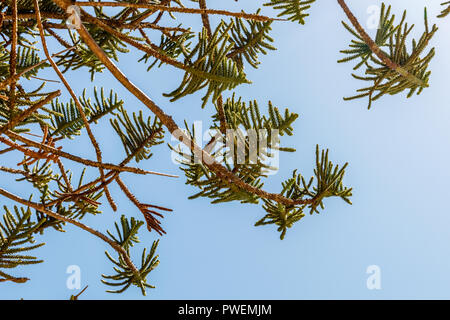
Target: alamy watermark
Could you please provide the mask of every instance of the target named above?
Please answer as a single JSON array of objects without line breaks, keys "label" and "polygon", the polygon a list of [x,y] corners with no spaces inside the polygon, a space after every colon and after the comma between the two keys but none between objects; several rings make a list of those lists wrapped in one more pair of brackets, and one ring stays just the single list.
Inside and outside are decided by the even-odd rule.
[{"label": "alamy watermark", "polygon": [[381,10],[380,6],[376,5],[372,5],[368,7],[366,12],[369,16],[369,17],[366,22],[367,29],[371,30],[378,29],[380,26],[380,14]]},{"label": "alamy watermark", "polygon": [[67,267],[66,272],[68,274],[70,274],[66,281],[66,285],[67,289],[72,290],[80,290],[81,288],[81,268],[77,265],[71,265]]},{"label": "alamy watermark", "polygon": [[[280,160],[279,156],[280,148],[280,138],[279,130],[275,129],[228,129],[225,134],[221,133],[219,129],[210,129],[203,131],[203,126],[201,121],[195,121],[191,134],[186,130],[176,130],[172,135],[172,141],[176,141],[180,143],[172,147],[171,158],[174,163],[182,162],[192,164],[198,164],[203,163],[207,165],[214,161],[223,164],[262,164],[269,169],[267,173],[269,175],[277,173]],[[189,147],[192,140],[199,148],[193,150]],[[207,152],[212,157],[205,157],[203,151]]]},{"label": "alamy watermark", "polygon": [[66,19],[66,24],[69,29],[80,29],[82,25],[81,18],[81,12],[80,7],[79,7],[75,5],[71,5],[69,6],[68,6],[66,11],[69,16],[67,20]]},{"label": "alamy watermark", "polygon": [[369,276],[366,281],[366,283],[367,289],[372,290],[381,290],[381,268],[377,265],[371,265],[367,267],[366,272]]}]

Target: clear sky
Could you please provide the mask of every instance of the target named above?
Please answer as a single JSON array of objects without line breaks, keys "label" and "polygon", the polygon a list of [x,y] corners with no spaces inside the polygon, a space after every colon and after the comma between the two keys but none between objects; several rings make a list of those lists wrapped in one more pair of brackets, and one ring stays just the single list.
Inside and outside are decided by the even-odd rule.
[{"label": "clear sky", "polygon": [[[197,190],[184,184],[184,178],[138,177],[122,175],[139,199],[174,209],[163,221],[167,234],[161,239],[158,251],[161,263],[148,279],[157,287],[148,292],[147,299],[329,299],[450,298],[450,219],[448,206],[450,169],[449,163],[450,151],[450,111],[448,98],[450,66],[449,18],[436,20],[441,1],[421,1],[392,0],[394,10],[398,15],[408,7],[408,21],[421,31],[423,27],[423,6],[428,5],[431,22],[438,22],[440,29],[433,41],[438,50],[432,64],[431,86],[420,95],[407,100],[404,94],[382,98],[368,111],[366,99],[345,103],[341,97],[351,95],[362,85],[350,77],[353,65],[336,63],[352,38],[339,22],[345,17],[336,1],[317,1],[305,26],[282,22],[275,24],[273,34],[278,50],[264,57],[258,70],[247,69],[253,84],[240,87],[235,92],[245,99],[257,99],[263,106],[269,100],[281,108],[288,107],[299,114],[293,137],[283,140],[285,144],[297,148],[297,153],[281,155],[280,171],[267,182],[265,189],[276,192],[295,167],[306,176],[312,175],[315,144],[330,149],[330,159],[337,163],[350,162],[344,182],[354,188],[353,206],[337,199],[326,201],[326,211],[319,215],[308,216],[288,231],[286,239],[281,242],[274,226],[256,228],[252,225],[265,214],[260,206],[234,203],[211,205],[207,199],[186,200]],[[44,239],[48,244],[35,252],[46,263],[16,270],[32,279],[23,285],[7,283],[0,286],[0,299],[67,299],[79,290],[69,290],[66,285],[68,265],[77,265],[81,268],[82,286],[89,285],[82,299],[141,299],[140,291],[133,287],[121,296],[105,293],[107,287],[100,283],[101,274],[111,274],[112,267],[102,252],[108,247],[96,238],[69,226],[65,235],[49,230]],[[190,123],[199,120],[208,121],[212,105],[201,111],[200,94],[172,104],[160,94],[171,91],[179,83],[181,74],[169,67],[148,74],[134,54],[121,61],[120,66],[144,91],[180,123],[185,119]],[[113,213],[106,206],[103,215],[86,219],[86,223],[105,232],[123,214],[140,218],[140,214],[114,186],[111,191],[118,196],[119,212]],[[171,161],[168,147],[163,145],[154,149],[155,157],[138,165],[142,168],[176,174],[182,173]],[[123,148],[116,136],[96,125],[94,132],[102,144],[106,160],[117,161],[123,157]],[[108,75],[99,75],[93,84],[117,91],[129,110],[145,108]],[[372,5],[380,5],[381,1],[349,0],[348,4],[363,23],[371,17],[366,10]],[[381,269],[381,290],[368,290],[366,269],[375,264]],[[96,155],[83,136],[69,145],[66,149],[94,159]],[[81,71],[68,75],[78,94],[89,84]],[[235,10],[246,1],[211,1],[211,7]],[[22,187],[4,179],[0,186],[25,197]],[[149,247],[156,236],[141,230],[141,246]]]}]

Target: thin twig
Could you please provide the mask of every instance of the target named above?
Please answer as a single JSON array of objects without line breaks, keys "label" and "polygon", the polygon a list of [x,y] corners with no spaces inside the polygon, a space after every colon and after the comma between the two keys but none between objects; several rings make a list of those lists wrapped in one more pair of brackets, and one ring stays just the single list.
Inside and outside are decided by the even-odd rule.
[{"label": "thin twig", "polygon": [[104,169],[113,170],[123,172],[128,172],[145,175],[150,174],[175,178],[179,176],[162,173],[152,171],[148,171],[137,168],[132,167],[120,166],[104,162],[102,163],[82,158],[47,145],[30,140],[11,131],[7,131],[6,134],[12,139],[21,141],[21,142],[44,151],[67,159],[76,162],[89,166],[98,168],[100,167]]},{"label": "thin twig", "polygon": [[[156,212],[149,209],[149,207],[156,207],[141,203],[128,188],[118,175],[115,180],[120,188],[131,202],[139,209],[144,216],[149,231],[154,230],[160,235],[162,235],[166,233],[160,224],[160,221],[156,219],[153,215],[154,214],[162,217],[162,215]],[[169,209],[163,209],[167,211],[172,211]]]},{"label": "thin twig", "polygon": [[[0,82],[0,90],[4,88],[8,85],[13,81],[17,81],[20,77],[40,66],[48,61],[48,59],[45,59],[27,68],[18,74],[17,73],[14,77],[10,77]],[[60,55],[68,51],[73,49],[77,46],[73,46],[71,47],[66,49],[52,55],[52,57],[55,57]]]},{"label": "thin twig", "polygon": [[[223,105],[223,100],[222,93],[218,98],[216,104],[217,102],[217,108],[220,125],[220,129],[221,133],[225,135],[226,133],[227,128],[227,124]],[[212,36],[212,32],[209,17],[207,12],[206,0],[199,0],[199,5],[201,10],[205,10],[204,11],[201,16],[203,25],[207,31],[208,37],[211,38]]]},{"label": "thin twig", "polygon": [[[122,172],[113,170],[105,174],[106,182],[102,183],[98,186],[94,188],[90,189],[90,188],[94,186],[102,180],[98,178],[77,188],[76,190],[71,193],[75,195],[79,194],[80,196],[85,195],[91,194],[98,191],[102,188],[103,184],[109,184],[114,181],[117,176]],[[137,148],[134,153],[127,156],[119,165],[120,168],[128,164],[140,150],[142,150],[148,142],[152,141],[157,134],[160,133],[160,129],[152,133],[148,138],[144,140],[141,146]],[[48,206],[52,206],[62,201],[61,199],[57,199],[47,204]],[[89,190],[82,194],[79,193],[89,188]],[[173,177],[179,177],[177,176],[170,176]]]},{"label": "thin twig", "polygon": [[12,119],[7,123],[1,127],[0,128],[0,134],[4,134],[7,130],[11,130],[12,129],[18,124],[32,115],[32,113],[47,104],[56,97],[60,95],[62,93],[58,90],[49,94],[49,95],[42,100],[35,104],[30,107],[24,111],[18,116]]},{"label": "thin twig", "polygon": [[[190,67],[168,56],[161,53],[155,45],[148,41],[149,46],[144,45],[111,27],[101,20],[90,15],[86,12],[82,11],[84,19],[92,24],[94,24],[123,41],[146,53],[163,62],[170,65],[183,70],[187,72],[193,72],[194,70]],[[195,70],[198,75],[202,76],[206,79],[209,75],[208,72]],[[220,76],[216,76],[216,78],[220,78]]]},{"label": "thin twig", "polygon": [[[96,139],[94,136],[89,124],[82,106],[77,97],[56,64],[53,60],[48,50],[46,43],[45,36],[40,14],[39,4],[38,0],[34,0],[34,5],[36,16],[37,24],[39,29],[42,45],[46,56],[55,71],[71,95],[80,114],[89,137],[93,146],[95,150],[98,162],[101,163],[103,162],[100,148]],[[111,195],[107,186],[105,186],[104,189],[106,197],[113,211],[117,211],[117,207]],[[99,172],[103,182],[105,181],[103,168],[99,167]]]},{"label": "thin twig", "polygon": [[[16,75],[17,55],[17,42],[18,34],[17,36],[18,26],[18,17],[17,0],[12,0],[12,5],[13,21],[11,33],[11,40],[10,63],[10,77],[14,80]],[[15,103],[16,93],[15,95],[16,82],[17,81],[13,80],[10,85],[10,98],[9,105],[11,111],[15,109]]]},{"label": "thin twig", "polygon": [[90,7],[124,7],[148,9],[154,9],[160,11],[193,14],[209,14],[216,15],[229,16],[251,20],[260,21],[265,21],[282,20],[256,14],[250,14],[243,12],[232,12],[224,10],[204,9],[187,8],[169,7],[160,5],[144,4],[138,4],[119,2],[77,2],[76,5],[83,7],[83,6]]}]

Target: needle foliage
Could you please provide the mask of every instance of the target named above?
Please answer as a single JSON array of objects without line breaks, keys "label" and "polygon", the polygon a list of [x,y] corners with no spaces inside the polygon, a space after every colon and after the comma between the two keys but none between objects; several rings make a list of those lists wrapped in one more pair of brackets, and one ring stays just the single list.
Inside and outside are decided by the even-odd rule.
[{"label": "needle foliage", "polygon": [[[127,179],[130,174],[146,175],[151,185],[153,175],[174,176],[150,170],[157,153],[175,151],[185,183],[195,190],[190,198],[207,198],[215,205],[236,202],[254,205],[261,218],[254,225],[272,227],[281,239],[308,214],[313,215],[326,211],[327,200],[335,197],[351,205],[352,188],[345,184],[347,164],[335,164],[328,149],[317,146],[311,153],[311,176],[294,167],[278,189],[266,190],[267,182],[278,169],[278,154],[296,152],[284,142],[286,137],[295,136],[294,128],[299,119],[298,105],[282,109],[276,101],[260,101],[260,97],[240,98],[239,89],[249,86],[263,59],[277,49],[272,29],[275,25],[292,23],[291,28],[297,28],[314,18],[314,8],[320,8],[320,0],[266,0],[258,2],[253,12],[229,9],[225,1],[215,1],[220,10],[210,10],[208,1],[157,0],[149,1],[116,0],[90,3],[67,0],[7,0],[0,3],[0,148],[2,182],[0,194],[5,202],[0,223],[0,283],[10,281],[20,284],[29,281],[19,268],[44,262],[38,249],[45,244],[39,240],[51,232],[65,232],[70,224],[95,236],[109,246],[105,256],[112,265],[112,273],[105,273],[101,281],[114,293],[121,293],[134,286],[144,294],[154,286],[149,274],[160,264],[156,251],[161,236],[165,234],[164,214],[173,211],[158,203],[158,192],[146,193],[146,199],[139,199]],[[430,26],[426,9],[423,29],[417,38],[413,36],[413,25],[407,22],[406,12],[398,19],[389,5],[382,4],[379,27],[372,35],[367,35],[356,19],[339,0],[348,18],[343,25],[353,38],[340,61],[354,63],[354,78],[367,84],[346,100],[367,98],[370,105],[382,97],[406,92],[407,97],[419,94],[431,84],[430,64],[436,52],[430,45],[438,29],[436,25]],[[210,140],[204,145],[196,138],[203,135],[192,123],[191,108],[201,107],[210,117]],[[164,76],[170,78],[173,86],[157,95],[153,91],[151,73],[158,68],[164,68]],[[185,124],[181,129],[170,114],[172,102],[189,98],[186,109],[180,111]],[[157,238],[136,256],[139,232],[149,232]],[[115,211],[121,212],[111,232],[101,218]],[[439,17],[447,17],[450,12],[450,2],[444,2]],[[136,59],[142,68],[131,70],[127,66],[129,59]],[[163,146],[172,133],[181,142]],[[97,222],[98,230],[85,225],[86,217]],[[278,76],[261,74],[261,80],[276,81]],[[127,211],[119,199],[130,201],[134,208]],[[73,75],[86,80],[76,84]],[[68,25],[75,17],[79,26]],[[89,259],[100,259],[94,252]],[[131,93],[136,99],[125,98]]]}]

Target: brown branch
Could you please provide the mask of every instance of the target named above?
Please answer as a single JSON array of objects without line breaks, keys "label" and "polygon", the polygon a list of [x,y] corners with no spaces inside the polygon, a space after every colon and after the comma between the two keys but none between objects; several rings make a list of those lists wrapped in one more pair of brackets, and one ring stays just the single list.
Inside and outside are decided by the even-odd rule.
[{"label": "brown branch", "polygon": [[[43,12],[42,15],[43,18],[56,19],[65,19],[65,16],[61,14]],[[34,19],[36,18],[35,13],[19,13],[16,17],[20,20],[25,20]],[[5,15],[3,19],[3,21],[13,21],[14,19],[13,15]]]},{"label": "brown branch", "polygon": [[[84,196],[96,192],[102,188],[103,184],[109,184],[114,181],[116,177],[118,177],[121,172],[119,171],[112,170],[105,175],[106,181],[93,189],[88,189],[100,182],[101,182],[100,177],[94,180],[81,186],[76,190],[71,193],[74,195]],[[138,152],[149,142],[153,140],[156,135],[162,131],[162,129],[155,131],[143,142],[141,146],[137,148]],[[126,157],[119,165],[121,167],[127,165],[133,158],[137,152],[135,154],[131,154]],[[48,206],[52,206],[64,200],[65,199],[57,199],[46,205]],[[87,189],[89,190],[81,194],[79,193]],[[171,176],[174,177],[179,177],[177,176]]]},{"label": "brown branch", "polygon": [[[160,236],[166,233],[163,229],[160,224],[161,224],[159,220],[154,217],[155,214],[160,217],[164,217],[159,213],[148,208],[151,207],[155,208],[155,206],[144,204],[140,202],[128,188],[120,178],[118,175],[115,179],[120,188],[131,202],[139,209],[144,216],[149,231],[155,230]],[[172,211],[169,209],[163,209],[167,211]],[[156,208],[161,208],[160,206]]]},{"label": "brown branch", "polygon": [[69,192],[73,192],[72,186],[70,182],[70,181],[67,176],[66,171],[63,164],[60,159],[57,159],[57,163],[60,170],[62,176],[66,184],[67,188]]},{"label": "brown branch", "polygon": [[33,105],[24,111],[18,116],[16,118],[12,119],[5,124],[4,126],[0,127],[0,134],[4,134],[7,130],[11,130],[12,129],[18,124],[30,116],[34,112],[40,108],[47,104],[56,97],[60,95],[62,93],[58,90],[49,94],[49,95],[42,100]]},{"label": "brown branch", "polygon": [[19,174],[24,176],[27,177],[28,173],[26,171],[10,168],[2,166],[0,166],[0,171],[1,171],[13,174]]},{"label": "brown branch", "polygon": [[[36,16],[37,24],[39,29],[42,45],[46,56],[55,71],[61,80],[72,97],[79,112],[82,118],[85,127],[92,144],[95,150],[97,158],[97,162],[102,163],[102,155],[97,141],[93,134],[88,121],[86,117],[85,113],[77,97],[56,64],[53,60],[48,50],[46,43],[44,30],[41,19],[40,13],[39,4],[38,0],[34,0],[34,5]],[[111,195],[107,186],[105,186],[104,189],[106,197],[113,211],[117,211],[117,207]],[[99,167],[99,172],[103,182],[105,181],[103,168]]]},{"label": "brown branch", "polygon": [[[223,99],[222,95],[220,95],[217,100],[217,108],[220,125],[220,130],[225,136],[227,128],[227,124],[223,105]],[[203,25],[207,31],[208,37],[211,38],[212,36],[212,32],[209,17],[207,12],[206,0],[199,0],[199,3],[200,9],[205,11],[201,16]]]},{"label": "brown branch", "polygon": [[[150,42],[148,42],[149,46],[144,45],[134,40],[122,33],[118,31],[111,27],[101,20],[94,17],[89,14],[83,10],[83,17],[86,21],[96,25],[101,28],[110,33],[121,40],[148,54],[161,61],[165,63],[188,72],[193,72],[192,68],[187,66],[182,63],[167,56],[158,51],[159,48]],[[206,80],[208,74],[207,72],[197,71],[197,73],[203,75]]]},{"label": "brown branch", "polygon": [[396,72],[410,81],[422,87],[427,87],[428,85],[410,73],[402,67],[394,62],[388,57],[384,54],[380,47],[373,41],[361,25],[357,19],[351,11],[345,2],[345,0],[337,0],[340,5],[350,21],[366,44],[367,44],[370,49],[387,67]]},{"label": "brown branch", "polygon": [[202,21],[203,25],[206,29],[209,37],[211,37],[212,33],[209,18],[207,11],[206,0],[199,0],[199,4],[200,8],[203,12],[201,14]]},{"label": "brown branch", "polygon": [[73,295],[71,296],[71,300],[78,300],[79,297],[87,290],[88,286],[87,284],[82,291],[77,294],[78,295]]},{"label": "brown branch", "polygon": [[[89,189],[94,186],[102,180],[98,178],[77,188],[77,190],[71,192],[75,197],[84,196],[88,196],[88,195],[98,191],[102,188],[104,184],[109,184],[114,181],[116,177],[118,177],[121,172],[119,171],[112,170],[105,175],[106,181],[102,183],[98,186],[92,189]],[[144,142],[136,149],[137,151],[132,154],[128,155],[118,166],[122,167],[126,165],[134,158],[135,154],[144,148],[146,144],[153,140],[157,134],[158,134],[163,130],[160,129],[153,132],[148,138],[144,140]],[[61,199],[57,199],[47,204],[47,206],[52,206],[65,200],[67,198]],[[79,193],[87,189],[89,190],[81,194]],[[172,177],[178,177],[177,175]]]},{"label": "brown branch", "polygon": [[107,236],[96,230],[91,228],[84,224],[76,220],[66,217],[54,212],[47,209],[41,204],[36,203],[26,200],[15,195],[1,188],[0,189],[0,194],[12,200],[21,204],[39,211],[55,219],[72,224],[84,230],[101,239],[108,244],[123,257],[124,260],[127,265],[135,274],[139,274],[138,269],[134,265],[127,253],[125,249],[118,244],[107,237]]},{"label": "brown branch", "polygon": [[196,154],[201,156],[205,164],[223,180],[230,184],[234,184],[240,188],[263,198],[271,200],[287,205],[311,204],[314,199],[304,200],[293,200],[285,197],[279,194],[270,193],[250,185],[241,180],[223,166],[215,161],[215,160],[210,154],[203,150],[182,131],[175,122],[172,117],[168,115],[157,105],[142,91],[129,80],[122,72],[109,58],[103,50],[95,41],[83,24],[77,30],[80,36],[92,51],[118,81],[131,93],[152,111],[168,129],[172,134],[177,133],[179,140],[187,146]]},{"label": "brown branch", "polygon": [[146,19],[152,15],[156,11],[151,11],[150,9],[150,11],[140,17],[131,23],[130,22],[131,29],[135,29],[138,28],[141,23]]},{"label": "brown branch", "polygon": [[[195,70],[191,67],[187,66],[184,64],[161,53],[158,47],[150,42],[147,37],[146,40],[149,46],[144,45],[131,38],[124,34],[116,30],[110,26],[102,20],[92,16],[88,13],[86,11],[82,10],[84,20],[92,24],[94,24],[108,32],[123,41],[146,53],[163,62],[190,73],[194,72],[198,75],[206,79],[211,75],[208,72]],[[223,76],[224,80],[229,80],[229,79]],[[216,75],[216,80],[221,77]]]},{"label": "brown branch", "polygon": [[160,5],[144,4],[137,4],[118,2],[77,2],[76,5],[83,7],[124,7],[148,9],[154,9],[160,11],[193,14],[208,14],[226,16],[230,16],[250,20],[261,21],[265,21],[282,20],[256,14],[250,14],[243,12],[232,12],[224,10],[204,9],[187,8],[169,7]]},{"label": "brown branch", "polygon": [[30,280],[31,279],[24,277],[16,278],[12,277],[14,278],[4,279],[0,279],[0,283],[2,282],[6,282],[10,281],[16,283],[24,283]]},{"label": "brown branch", "polygon": [[[0,82],[0,90],[4,88],[12,83],[12,81],[16,81],[21,77],[27,73],[40,66],[48,61],[47,59],[43,60],[42,60],[34,65],[31,66],[27,68],[18,74],[17,73],[14,77],[10,77]],[[55,57],[75,48],[76,48],[76,46],[72,46],[52,55],[52,57]]]},{"label": "brown branch", "polygon": [[[149,28],[162,31],[173,31],[186,32],[188,29],[177,27],[167,27],[159,26],[154,23],[146,22],[142,22],[135,26],[133,23],[123,23],[116,21],[105,19],[98,19],[112,26],[116,27],[120,29],[135,29],[139,27],[144,28]],[[35,25],[35,21],[23,21],[26,20],[35,20],[35,13],[18,13],[18,20],[21,20],[21,26],[27,26],[31,27]],[[46,29],[48,31],[47,27],[57,29],[67,29],[67,23],[55,23],[46,21],[42,21],[43,25]],[[65,16],[61,14],[56,14],[41,12],[41,17],[47,19],[64,20]],[[9,26],[13,20],[12,15],[6,15],[4,19],[4,25]]]},{"label": "brown branch", "polygon": [[69,48],[72,46],[67,42],[49,27],[45,26],[45,30],[52,36],[63,46],[67,48]]},{"label": "brown branch", "polygon": [[162,176],[171,177],[179,177],[177,176],[171,175],[152,171],[148,171],[137,168],[132,167],[120,166],[108,163],[101,163],[94,161],[82,158],[74,155],[52,147],[47,145],[36,142],[28,139],[11,131],[7,131],[6,134],[8,136],[12,139],[21,141],[21,142],[33,147],[40,149],[44,151],[67,159],[76,162],[89,166],[99,168],[118,171],[123,172],[129,172],[142,175],[151,174]]},{"label": "brown branch", "polygon": [[[147,22],[143,22],[141,23],[135,27],[130,24],[125,24],[117,27],[125,29],[126,28],[136,28],[134,29],[143,28],[148,28],[161,31],[162,32],[187,32],[190,30],[189,29],[178,27],[167,27],[159,26],[153,23]],[[114,24],[113,22],[110,24]]]},{"label": "brown branch", "polygon": [[[17,0],[12,0],[12,11],[13,21],[11,33],[11,40],[10,63],[10,76],[13,80],[16,75],[17,55],[17,42],[18,34],[17,36],[18,26],[18,17]],[[15,109],[15,103],[16,93],[15,95],[16,82],[14,79],[10,85],[10,98],[9,105],[11,111]]]},{"label": "brown branch", "polygon": [[[1,136],[0,137],[0,142],[1,142],[9,146],[15,150],[22,152],[25,155],[32,158],[37,159],[50,159],[50,158],[49,154],[36,152],[7,139]],[[54,159],[54,157],[51,158]]]}]

